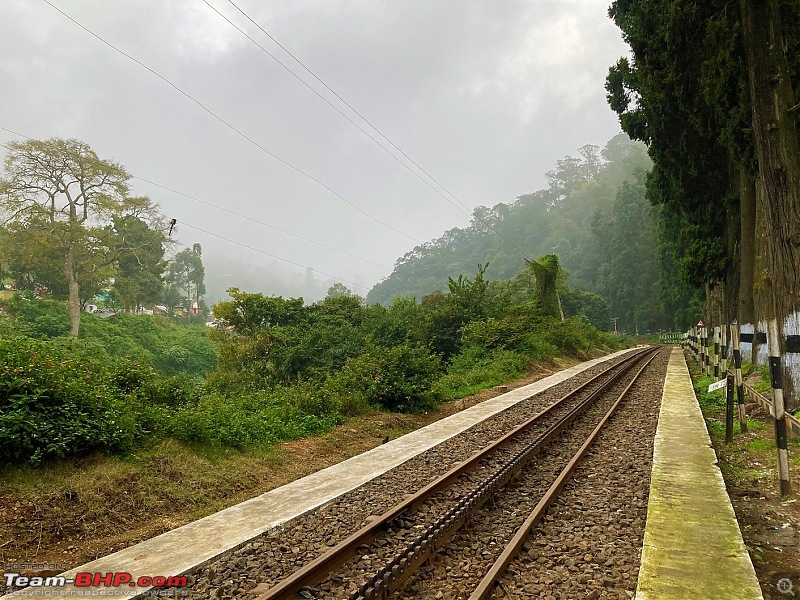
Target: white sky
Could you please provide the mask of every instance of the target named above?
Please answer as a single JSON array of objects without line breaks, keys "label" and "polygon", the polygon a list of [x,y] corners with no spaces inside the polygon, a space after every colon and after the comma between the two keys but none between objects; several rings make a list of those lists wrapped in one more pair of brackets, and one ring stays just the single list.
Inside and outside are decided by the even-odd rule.
[{"label": "white sky", "polygon": [[[292,2],[234,0],[247,13],[470,208],[507,201],[545,186],[544,174],[560,158],[587,143],[603,144],[620,130],[605,101],[604,80],[608,67],[627,51],[607,13],[607,2],[586,0],[530,1],[425,0],[379,1],[299,0]],[[230,256],[252,265],[273,265],[274,259],[180,225],[191,224],[261,250],[368,287],[389,274],[394,261],[416,244],[408,238],[374,222],[323,188],[267,156],[149,72],[105,46],[41,0],[1,0],[0,5],[0,125],[36,138],[72,137],[87,141],[102,157],[116,160],[134,174],[386,266],[382,268],[273,231],[253,222],[134,180],[134,191],[156,199],[168,217],[177,219],[182,244],[202,243],[205,256]],[[465,226],[470,219],[423,184],[199,0],[50,0],[53,4],[108,41],[154,69],[270,151],[307,172],[367,212],[418,240],[426,241],[455,226]],[[344,110],[352,114],[224,0],[207,0]],[[0,142],[16,138],[1,130]]]}]

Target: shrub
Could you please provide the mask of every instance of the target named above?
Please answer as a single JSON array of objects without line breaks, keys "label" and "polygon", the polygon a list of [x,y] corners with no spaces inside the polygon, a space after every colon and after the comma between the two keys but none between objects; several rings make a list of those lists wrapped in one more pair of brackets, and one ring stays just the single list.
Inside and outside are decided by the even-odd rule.
[{"label": "shrub", "polygon": [[196,407],[180,409],[166,419],[164,433],[182,441],[216,443],[237,448],[270,444],[285,440],[318,433],[330,429],[340,420],[339,414],[335,413],[317,415],[304,413],[295,406],[284,402],[278,396],[260,394],[227,399],[215,394],[204,396]]},{"label": "shrub", "polygon": [[121,401],[108,381],[103,365],[84,352],[79,341],[69,345],[35,340],[17,336],[0,340],[0,461],[37,463],[93,450],[119,451],[129,449],[142,433],[127,405]]},{"label": "shrub", "polygon": [[440,397],[447,399],[460,398],[517,377],[524,373],[529,364],[529,359],[520,353],[508,350],[497,349],[491,350],[478,346],[469,346],[462,349],[460,353],[454,357],[445,375],[438,380],[434,386],[434,392]]},{"label": "shrub", "polygon": [[518,345],[519,351],[535,361],[546,361],[558,356],[559,352],[558,348],[543,337],[541,333],[535,332],[531,332],[524,336],[522,340]]},{"label": "shrub", "polygon": [[581,317],[572,317],[563,321],[553,319],[546,323],[542,335],[545,341],[564,351],[575,355],[587,352],[599,339],[598,332]]},{"label": "shrub", "polygon": [[420,410],[432,406],[436,401],[430,390],[433,383],[441,371],[440,359],[423,348],[417,347],[405,343],[389,348],[370,348],[358,357],[348,360],[340,372],[330,377],[326,385],[331,391],[340,395],[361,393],[370,405],[401,412]]}]

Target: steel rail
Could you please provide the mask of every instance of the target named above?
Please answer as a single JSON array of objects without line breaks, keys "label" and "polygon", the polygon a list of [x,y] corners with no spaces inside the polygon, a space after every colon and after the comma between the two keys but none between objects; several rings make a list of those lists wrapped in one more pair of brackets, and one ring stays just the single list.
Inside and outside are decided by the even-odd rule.
[{"label": "steel rail", "polygon": [[[371,543],[393,521],[402,515],[412,513],[423,503],[440,491],[451,485],[454,480],[477,467],[481,461],[501,447],[506,445],[523,431],[538,423],[561,407],[570,399],[613,371],[617,371],[585,400],[578,406],[584,406],[631,369],[636,361],[649,352],[654,352],[653,346],[635,352],[609,367],[554,402],[542,411],[477,452],[387,511],[371,520],[367,524],[309,563],[258,596],[256,600],[286,600],[296,598],[301,591],[322,581],[333,571],[357,555],[357,548]],[[556,435],[550,428],[550,439]],[[575,408],[567,416],[575,414]]]},{"label": "steel rail", "polygon": [[386,597],[395,590],[440,548],[444,546],[482,505],[495,496],[507,484],[545,447],[584,412],[595,400],[633,367],[634,363],[629,363],[625,369],[621,370],[562,417],[543,434],[528,444],[490,478],[462,496],[461,500],[441,517],[426,527],[424,531],[402,549],[396,556],[349,596],[349,600],[375,600]]},{"label": "steel rail", "polygon": [[601,431],[628,393],[646,367],[655,359],[655,354],[644,364],[607,412],[580,448],[565,467],[524,522],[517,531],[493,565],[470,596],[468,600],[484,600],[488,598],[497,580],[516,556],[523,544],[529,533],[540,521],[549,507],[563,487],[570,478],[576,467],[599,435]]}]

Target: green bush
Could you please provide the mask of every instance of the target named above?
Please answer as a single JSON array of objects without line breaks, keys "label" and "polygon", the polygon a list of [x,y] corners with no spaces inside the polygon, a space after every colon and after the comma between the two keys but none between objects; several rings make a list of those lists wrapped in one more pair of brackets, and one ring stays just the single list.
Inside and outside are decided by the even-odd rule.
[{"label": "green bush", "polygon": [[405,412],[419,410],[433,406],[436,399],[431,393],[431,386],[441,371],[440,359],[423,348],[402,344],[389,348],[372,347],[358,357],[348,360],[341,371],[329,378],[326,387],[338,395],[361,393],[370,405],[382,407],[389,410]]},{"label": "green bush", "polygon": [[77,341],[70,345],[35,340],[16,335],[0,340],[0,461],[5,463],[20,462],[37,463],[95,450],[118,451],[129,449],[142,433],[132,413],[110,385],[104,365],[93,359]]},{"label": "green bush", "polygon": [[530,359],[517,352],[499,349],[489,350],[483,347],[473,345],[463,348],[452,360],[446,374],[436,382],[433,389],[435,394],[445,399],[460,398],[520,376],[529,367]]},{"label": "green bush", "polygon": [[524,336],[518,346],[519,351],[530,358],[535,361],[547,361],[559,355],[559,351],[557,347],[546,340],[542,334],[537,332],[531,332]]},{"label": "green bush", "polygon": [[234,399],[227,399],[214,393],[203,397],[196,407],[180,409],[168,416],[162,414],[163,433],[180,440],[191,442],[217,443],[237,448],[272,444],[281,441],[319,433],[330,429],[341,420],[337,412],[317,415],[304,413],[296,407],[282,401],[279,396],[269,394],[245,396]]},{"label": "green bush", "polygon": [[602,334],[583,318],[578,316],[569,318],[564,321],[552,320],[543,324],[542,329],[542,338],[562,351],[575,355],[583,355],[593,347],[607,346],[610,336]]}]

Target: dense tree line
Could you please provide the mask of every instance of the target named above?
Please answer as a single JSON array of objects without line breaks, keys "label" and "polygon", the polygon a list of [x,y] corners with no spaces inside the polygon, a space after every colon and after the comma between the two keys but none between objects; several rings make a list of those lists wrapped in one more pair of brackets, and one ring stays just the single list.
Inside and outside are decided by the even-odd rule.
[{"label": "dense tree line", "polygon": [[[603,149],[589,144],[581,148],[578,157],[566,156],[547,174],[548,188],[518,197],[513,203],[477,208],[470,227],[447,231],[442,237],[417,247],[397,261],[393,273],[370,291],[368,302],[382,302],[397,296],[421,297],[446,286],[450,274],[464,271],[464,264],[490,263],[486,276],[494,280],[510,279],[524,267],[526,259],[549,254],[556,254],[568,275],[558,285],[570,284],[572,297],[579,290],[586,294],[598,294],[608,302],[609,314],[604,322],[595,322],[596,327],[611,328],[610,316],[614,316],[623,330],[634,332],[687,326],[693,316],[683,309],[695,290],[678,280],[673,271],[661,268],[656,243],[660,212],[646,200],[645,174],[650,165],[645,146],[621,134],[609,141]],[[567,297],[564,309],[568,316],[585,308]],[[513,240],[515,248],[504,240]]]},{"label": "dense tree line", "polygon": [[[800,334],[800,154],[798,126],[800,83],[800,5],[797,1],[757,0],[691,2],[684,0],[615,1],[609,11],[631,49],[632,58],[622,58],[610,70],[607,80],[609,104],[618,113],[623,129],[633,138],[645,142],[654,165],[647,181],[647,198],[659,207],[662,218],[659,232],[661,260],[665,266],[673,263],[682,282],[705,289],[704,319],[711,324],[738,322],[751,325],[776,316],[785,335]],[[797,384],[798,373],[788,373],[787,385]]]}]

